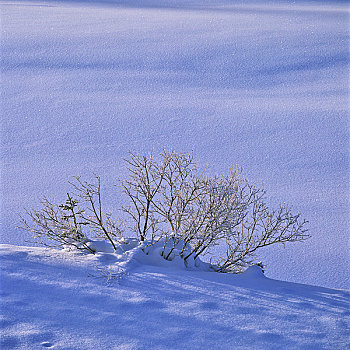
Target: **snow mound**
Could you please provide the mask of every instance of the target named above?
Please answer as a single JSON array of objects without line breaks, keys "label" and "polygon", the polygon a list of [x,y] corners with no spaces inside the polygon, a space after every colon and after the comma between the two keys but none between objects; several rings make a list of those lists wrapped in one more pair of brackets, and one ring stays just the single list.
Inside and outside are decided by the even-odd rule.
[{"label": "snow mound", "polygon": [[265,278],[265,276],[261,268],[257,265],[253,265],[249,267],[248,267],[246,271],[242,274],[245,276],[252,278]]},{"label": "snow mound", "polygon": [[114,253],[115,251],[111,243],[110,243],[106,241],[98,240],[100,241],[91,241],[87,242],[87,246],[95,252],[106,253]]},{"label": "snow mound", "polygon": [[136,238],[122,238],[119,242],[114,242],[116,250],[110,242],[103,240],[90,240],[85,244],[94,251],[94,254],[99,261],[108,264],[115,263],[121,266],[130,268],[139,265],[148,265],[168,268],[174,270],[184,270],[213,271],[213,269],[209,263],[203,262],[199,257],[195,258],[191,256],[185,260],[186,255],[189,253],[188,249],[182,250],[182,241],[178,242],[174,248],[172,242],[167,242],[161,240],[152,244],[146,241],[140,243]]},{"label": "snow mound", "polygon": [[[172,241],[165,242],[164,240],[152,243],[146,241],[140,242],[135,238],[121,238],[118,242],[114,242],[115,250],[111,242],[104,240],[89,240],[86,244],[94,253],[99,262],[107,265],[116,264],[126,269],[131,269],[139,265],[147,265],[168,268],[172,270],[187,270],[208,272],[212,272],[217,270],[214,265],[203,261],[198,257],[189,256],[186,260],[185,258],[190,252],[189,248],[183,249],[183,242],[180,240],[174,247]],[[265,277],[264,273],[261,267],[257,265],[252,265],[245,270],[242,276],[254,279]],[[69,247],[64,247],[68,250],[72,249]]]}]

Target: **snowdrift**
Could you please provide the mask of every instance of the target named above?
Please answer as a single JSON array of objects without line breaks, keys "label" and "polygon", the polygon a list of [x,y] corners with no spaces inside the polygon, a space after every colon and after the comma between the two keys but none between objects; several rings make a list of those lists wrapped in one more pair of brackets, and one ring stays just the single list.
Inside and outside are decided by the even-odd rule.
[{"label": "snowdrift", "polygon": [[153,247],[146,255],[135,240],[126,240],[120,244],[115,252],[108,243],[99,241],[89,242],[90,246],[96,251],[95,255],[73,251],[6,245],[0,245],[1,279],[1,349],[10,349],[207,349],[344,349],[349,348],[350,292],[279,281],[266,278],[256,265],[240,275],[222,274],[210,271],[208,264],[199,261],[186,267],[180,257],[175,254],[172,261],[165,261],[160,255],[157,247]]},{"label": "snowdrift", "polygon": [[[115,262],[119,265],[126,266],[136,264],[142,264],[163,267],[167,267],[172,269],[181,270],[189,269],[192,270],[213,271],[213,268],[209,265],[211,264],[203,262],[200,258],[189,257],[186,261],[182,257],[187,255],[188,251],[186,249],[183,254],[181,254],[182,246],[182,242],[179,242],[172,250],[172,245],[169,241],[167,244],[162,240],[152,244],[146,241],[141,244],[139,244],[138,240],[133,238],[123,238],[120,242],[115,244],[117,248],[115,251],[111,244],[104,240],[92,240],[87,243],[87,246],[95,252],[95,254],[102,254],[103,259],[109,259],[107,254],[113,253]],[[167,259],[163,258],[168,255]],[[164,250],[164,254],[162,255],[163,250]]]}]

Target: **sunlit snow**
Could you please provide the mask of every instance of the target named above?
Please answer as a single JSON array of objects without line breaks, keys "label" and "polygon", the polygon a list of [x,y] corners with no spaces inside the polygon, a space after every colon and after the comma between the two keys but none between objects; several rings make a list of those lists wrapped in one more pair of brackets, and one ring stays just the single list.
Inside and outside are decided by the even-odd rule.
[{"label": "sunlit snow", "polygon": [[1,146],[2,220],[1,243],[25,245],[28,238],[18,227],[18,214],[23,212],[23,207],[36,207],[40,194],[50,195],[64,201],[67,179],[73,175],[97,173],[101,176],[107,206],[115,213],[122,199],[113,185],[124,175],[122,160],[128,150],[144,152],[170,147],[179,152],[190,152],[194,146],[197,163],[209,166],[211,172],[225,172],[232,166],[244,166],[245,174],[253,182],[264,182],[271,205],[284,201],[309,220],[311,241],[285,248],[277,247],[262,251],[260,258],[266,265],[267,277],[328,287],[349,289],[349,188],[348,65],[349,53],[348,28],[349,10],[345,1],[300,1],[166,0],[26,1],[4,0],[1,4],[2,129]]}]

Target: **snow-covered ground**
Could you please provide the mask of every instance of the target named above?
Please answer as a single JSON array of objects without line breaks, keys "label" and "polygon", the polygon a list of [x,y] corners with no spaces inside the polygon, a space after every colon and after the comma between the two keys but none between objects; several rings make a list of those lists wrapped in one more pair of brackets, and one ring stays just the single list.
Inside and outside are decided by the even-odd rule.
[{"label": "snow-covered ground", "polygon": [[[349,288],[349,181],[348,70],[348,7],[345,1],[300,1],[160,0],[32,1],[2,0],[1,4],[2,116],[1,158],[2,216],[1,243],[24,245],[27,237],[17,228],[18,218],[24,207],[35,207],[42,192],[64,201],[67,177],[74,175],[96,173],[101,175],[109,208],[114,209],[120,205],[120,199],[113,186],[123,174],[121,160],[128,150],[146,152],[168,147],[188,153],[194,145],[197,163],[210,165],[210,171],[223,172],[231,166],[244,166],[246,175],[254,182],[264,182],[272,204],[285,200],[310,221],[311,241],[284,249],[272,248],[261,253],[269,277],[336,288]],[[236,330],[245,339],[251,331]],[[148,272],[143,279],[159,278]]]},{"label": "snow-covered ground", "polygon": [[1,349],[31,350],[48,348],[71,350],[94,349],[170,349],[275,350],[285,349],[306,350],[344,350],[350,348],[350,291],[322,288],[273,280],[265,277],[258,266],[253,266],[241,275],[232,275],[196,270],[187,270],[177,262],[168,262],[158,255],[147,256],[137,247],[119,254],[102,252],[87,255],[44,248],[23,247],[1,244],[0,248],[1,278]]}]

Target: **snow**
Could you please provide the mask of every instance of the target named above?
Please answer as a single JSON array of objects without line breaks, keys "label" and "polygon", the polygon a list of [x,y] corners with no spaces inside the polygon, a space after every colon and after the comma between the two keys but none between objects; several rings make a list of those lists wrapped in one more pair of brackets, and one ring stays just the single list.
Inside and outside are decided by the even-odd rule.
[{"label": "snow", "polygon": [[98,242],[94,245],[102,248],[95,255],[49,248],[0,245],[1,277],[1,349],[8,349],[129,349],[267,349],[294,349],[298,350],[347,349],[350,345],[349,331],[350,323],[350,291],[324,288],[274,280],[265,277],[258,266],[253,266],[241,275],[224,274],[184,268],[180,269],[176,261],[169,261],[165,267],[160,256],[156,257],[155,249],[147,256],[153,256],[153,262],[140,261],[141,248],[132,244],[121,243],[116,249],[125,250],[123,254],[109,252],[107,243],[103,246]]},{"label": "snow", "polygon": [[349,209],[348,36],[349,5],[343,1],[271,1],[189,0],[20,1],[8,0],[1,2],[1,78],[2,82],[1,161],[1,218],[0,243],[24,245],[29,238],[18,227],[18,214],[23,212],[23,207],[36,207],[41,193],[64,201],[68,177],[75,175],[89,175],[93,172],[101,176],[106,207],[115,213],[122,200],[114,186],[125,174],[122,161],[129,150],[143,152],[170,147],[183,152],[191,151],[193,146],[198,164],[209,165],[209,171],[223,173],[233,166],[244,166],[246,176],[253,182],[264,182],[271,205],[284,201],[309,220],[311,240],[282,249],[278,247],[264,250],[258,258],[265,263],[267,277],[334,288],[349,288]]},{"label": "snow", "polygon": [[[180,270],[186,270],[213,271],[210,264],[201,260],[199,257],[195,259],[190,256],[185,262],[184,257],[190,252],[187,247],[182,253],[183,242],[179,241],[174,249],[171,243],[161,240],[152,243],[145,241],[141,245],[136,238],[121,238],[115,250],[111,243],[104,240],[90,240],[85,244],[97,254],[104,253],[100,256],[100,260],[108,262],[118,263],[118,266],[124,267],[135,263],[148,265],[174,268]],[[73,250],[71,245],[64,248],[69,251]]]},{"label": "snow", "polygon": [[112,245],[109,243],[103,240],[97,240],[88,242],[87,243],[86,245],[94,251],[97,252],[112,253],[116,252],[115,251]]}]

